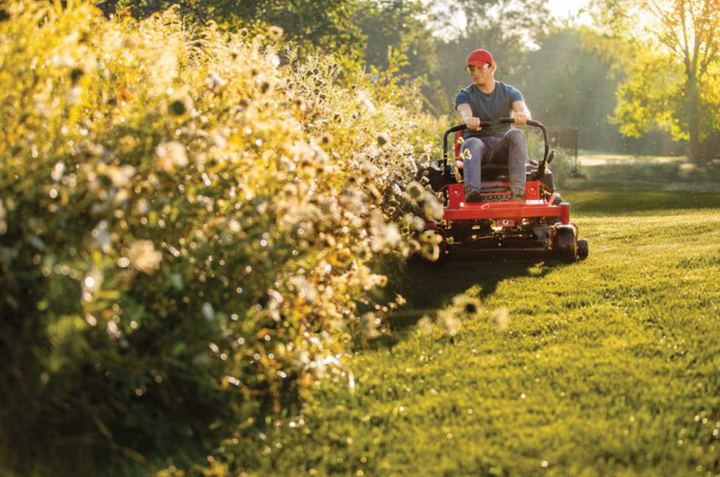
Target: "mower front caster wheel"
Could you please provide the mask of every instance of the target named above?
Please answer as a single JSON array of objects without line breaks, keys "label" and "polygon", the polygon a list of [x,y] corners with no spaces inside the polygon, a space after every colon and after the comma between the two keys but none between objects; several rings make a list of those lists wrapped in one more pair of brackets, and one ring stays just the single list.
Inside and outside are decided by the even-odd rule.
[{"label": "mower front caster wheel", "polygon": [[571,226],[563,225],[557,228],[555,236],[554,251],[555,256],[559,259],[566,262],[571,263],[577,260],[578,256],[578,248],[577,233],[575,227]]},{"label": "mower front caster wheel", "polygon": [[583,260],[587,258],[589,254],[589,244],[587,240],[585,239],[579,239],[578,242],[578,246],[577,255],[579,260]]}]

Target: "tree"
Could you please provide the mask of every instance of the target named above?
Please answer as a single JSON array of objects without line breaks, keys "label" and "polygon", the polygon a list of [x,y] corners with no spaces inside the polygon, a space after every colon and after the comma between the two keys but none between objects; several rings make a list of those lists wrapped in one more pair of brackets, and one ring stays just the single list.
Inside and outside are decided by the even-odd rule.
[{"label": "tree", "polygon": [[618,90],[618,103],[614,118],[625,135],[639,136],[656,126],[671,133],[675,139],[688,139],[688,156],[695,161],[709,157],[702,147],[702,142],[720,123],[716,93],[720,79],[720,0],[614,0],[598,19],[603,26],[619,40],[621,47],[630,59],[625,66],[628,72],[627,80],[620,84]]},{"label": "tree", "polygon": [[447,10],[460,11],[466,20],[464,25],[445,25],[444,30],[457,33],[454,37],[439,41],[437,48],[442,67],[438,75],[447,97],[452,101],[459,90],[471,82],[464,68],[467,54],[474,49],[483,48],[490,51],[498,64],[497,78],[504,80],[520,69],[525,60],[525,55],[533,48],[537,46],[537,39],[547,29],[549,14],[544,2],[539,0],[450,0],[447,4]]},{"label": "tree", "polygon": [[362,0],[353,19],[365,38],[364,59],[375,81],[394,81],[405,88],[404,94],[415,94],[420,96],[404,102],[407,107],[417,100],[423,107],[438,112],[447,108],[438,81],[432,82],[427,79],[438,72],[437,40],[434,36],[430,26],[433,18],[426,5],[417,0]]},{"label": "tree", "polygon": [[546,31],[549,21],[549,11],[545,0],[451,0],[450,7],[454,6],[462,11],[467,20],[467,31],[471,32],[480,31],[495,31],[498,35],[498,40],[515,41],[526,45],[532,45],[539,34]]},{"label": "tree", "polygon": [[327,52],[344,52],[359,55],[362,50],[363,43],[360,32],[352,21],[358,5],[358,0],[325,0],[321,2],[313,0],[202,0],[105,0],[98,5],[107,13],[113,13],[118,6],[129,7],[136,17],[146,17],[174,5],[178,5],[185,18],[204,24],[211,20],[226,28],[232,28],[242,23],[249,24],[260,22],[282,28],[286,37],[307,51],[318,49]]},{"label": "tree", "polygon": [[557,28],[539,38],[539,48],[528,53],[520,68],[508,80],[522,91],[534,117],[553,129],[578,128],[582,148],[607,148],[609,144],[616,143],[618,138],[617,128],[607,122],[607,117],[612,114],[615,103],[615,91],[618,81],[608,65],[588,44],[595,34],[586,27],[578,28]]},{"label": "tree", "polygon": [[382,69],[388,67],[388,49],[394,49],[407,54],[410,67],[406,71],[411,74],[419,74],[426,73],[428,68],[434,68],[434,40],[426,18],[428,14],[425,6],[417,0],[365,0],[360,3],[354,18],[355,23],[367,39],[364,56],[367,63]]}]

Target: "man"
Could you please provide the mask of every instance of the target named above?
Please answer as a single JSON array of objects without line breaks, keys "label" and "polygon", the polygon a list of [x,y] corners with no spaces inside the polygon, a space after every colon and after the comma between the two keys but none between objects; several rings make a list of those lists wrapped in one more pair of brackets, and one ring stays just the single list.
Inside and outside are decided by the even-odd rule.
[{"label": "man", "polygon": [[[466,69],[473,81],[471,85],[460,91],[456,98],[456,109],[462,121],[468,128],[464,134],[464,141],[461,152],[464,159],[464,177],[466,202],[481,202],[481,163],[507,161],[509,169],[511,193],[510,200],[524,200],[527,152],[527,148],[524,134],[519,129],[511,128],[511,124],[500,124],[496,122],[501,118],[513,116],[515,124],[524,125],[531,117],[521,92],[509,85],[495,80],[494,75],[497,67],[491,54],[487,50],[477,49],[467,56]],[[481,128],[480,121],[493,121],[492,127]]]}]

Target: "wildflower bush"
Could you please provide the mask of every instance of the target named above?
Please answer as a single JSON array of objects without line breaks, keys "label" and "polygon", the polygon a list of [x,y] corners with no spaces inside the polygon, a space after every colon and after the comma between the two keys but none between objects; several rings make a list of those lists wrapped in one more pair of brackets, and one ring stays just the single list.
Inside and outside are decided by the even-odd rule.
[{"label": "wildflower bush", "polygon": [[3,2],[0,26],[0,268],[0,388],[0,454],[8,467],[26,476],[39,463],[63,462],[54,472],[112,473],[115,465],[165,458],[192,458],[191,447],[200,453],[230,429],[253,427],[266,412],[285,413],[323,375],[338,372],[341,357],[351,344],[376,333],[382,315],[395,304],[376,293],[388,279],[378,272],[382,256],[402,256],[420,248],[410,237],[425,213],[437,215],[437,205],[425,194],[420,208],[404,190],[415,173],[413,158],[425,153],[425,132],[437,124],[421,117],[416,124],[404,109],[380,101],[362,74],[324,56],[298,62],[282,43],[282,31],[273,27],[258,35],[224,33],[214,26],[188,29],[173,10],[140,22],[125,15],[106,21],[90,3]]}]

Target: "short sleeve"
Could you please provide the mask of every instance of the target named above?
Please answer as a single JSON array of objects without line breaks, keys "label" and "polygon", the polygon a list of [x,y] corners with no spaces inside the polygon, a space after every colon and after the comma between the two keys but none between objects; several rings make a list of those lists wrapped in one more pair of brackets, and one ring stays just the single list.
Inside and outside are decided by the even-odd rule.
[{"label": "short sleeve", "polygon": [[470,98],[466,90],[464,89],[457,94],[455,101],[455,110],[461,104],[470,104]]},{"label": "short sleeve", "polygon": [[508,94],[510,105],[511,108],[513,104],[518,101],[524,102],[524,98],[521,92],[515,88],[511,86],[508,86]]}]

